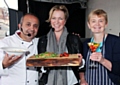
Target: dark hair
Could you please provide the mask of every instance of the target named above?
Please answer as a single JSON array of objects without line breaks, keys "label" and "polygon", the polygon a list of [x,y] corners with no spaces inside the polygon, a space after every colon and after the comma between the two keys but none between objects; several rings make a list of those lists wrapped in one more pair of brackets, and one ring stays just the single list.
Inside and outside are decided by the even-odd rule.
[{"label": "dark hair", "polygon": [[26,13],[26,14],[22,16],[20,20],[20,24],[22,25],[23,21],[25,16],[30,15],[36,17],[38,19],[38,23],[39,21],[38,17],[34,14],[30,13]]}]

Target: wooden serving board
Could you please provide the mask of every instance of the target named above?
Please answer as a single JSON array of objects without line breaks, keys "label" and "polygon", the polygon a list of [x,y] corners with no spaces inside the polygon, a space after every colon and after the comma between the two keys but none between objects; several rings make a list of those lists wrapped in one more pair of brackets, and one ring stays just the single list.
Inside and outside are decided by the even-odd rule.
[{"label": "wooden serving board", "polygon": [[35,58],[35,56],[31,56],[31,57],[27,59],[26,65],[29,66],[34,66],[39,67],[43,66],[47,67],[60,66],[79,66],[80,62],[79,63],[79,59],[77,55],[78,54],[69,54],[69,57],[61,57],[47,58]]}]

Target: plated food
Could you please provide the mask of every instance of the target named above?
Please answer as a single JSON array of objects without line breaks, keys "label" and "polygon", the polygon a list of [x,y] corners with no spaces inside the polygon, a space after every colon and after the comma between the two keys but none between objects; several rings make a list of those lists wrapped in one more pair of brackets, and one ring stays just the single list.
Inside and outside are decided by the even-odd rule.
[{"label": "plated food", "polygon": [[5,52],[10,55],[15,55],[19,56],[24,54],[24,53],[28,52],[28,50],[23,48],[15,47],[2,47],[1,49]]}]

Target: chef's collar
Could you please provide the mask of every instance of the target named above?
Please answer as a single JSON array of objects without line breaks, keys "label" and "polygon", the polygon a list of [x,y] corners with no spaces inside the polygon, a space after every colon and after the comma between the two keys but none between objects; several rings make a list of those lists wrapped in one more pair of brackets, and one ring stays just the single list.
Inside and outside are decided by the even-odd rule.
[{"label": "chef's collar", "polygon": [[19,35],[21,32],[22,31],[18,30],[15,32],[15,34],[17,38],[21,43],[22,44],[28,47],[31,47],[29,46],[33,45],[33,43],[34,39],[31,40],[33,41],[28,42],[23,40]]}]

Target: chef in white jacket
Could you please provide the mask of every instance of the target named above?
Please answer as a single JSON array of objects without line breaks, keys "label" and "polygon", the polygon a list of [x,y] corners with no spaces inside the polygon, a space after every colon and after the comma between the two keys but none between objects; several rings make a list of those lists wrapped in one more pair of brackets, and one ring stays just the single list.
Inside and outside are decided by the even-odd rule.
[{"label": "chef in white jacket", "polygon": [[26,59],[35,54],[37,54],[37,47],[38,39],[36,38],[35,37],[38,31],[39,25],[39,21],[37,17],[32,14],[28,14],[24,15],[21,19],[21,21],[19,25],[19,30],[16,31],[15,34],[12,35],[0,40],[0,48],[5,47],[18,47],[28,49],[29,53],[30,54],[26,55],[25,54],[21,56],[18,56],[14,57],[14,55],[9,55],[5,53],[4,53],[2,49],[0,49],[0,85],[38,85],[38,73],[34,67],[29,68],[31,69],[26,69]]}]

